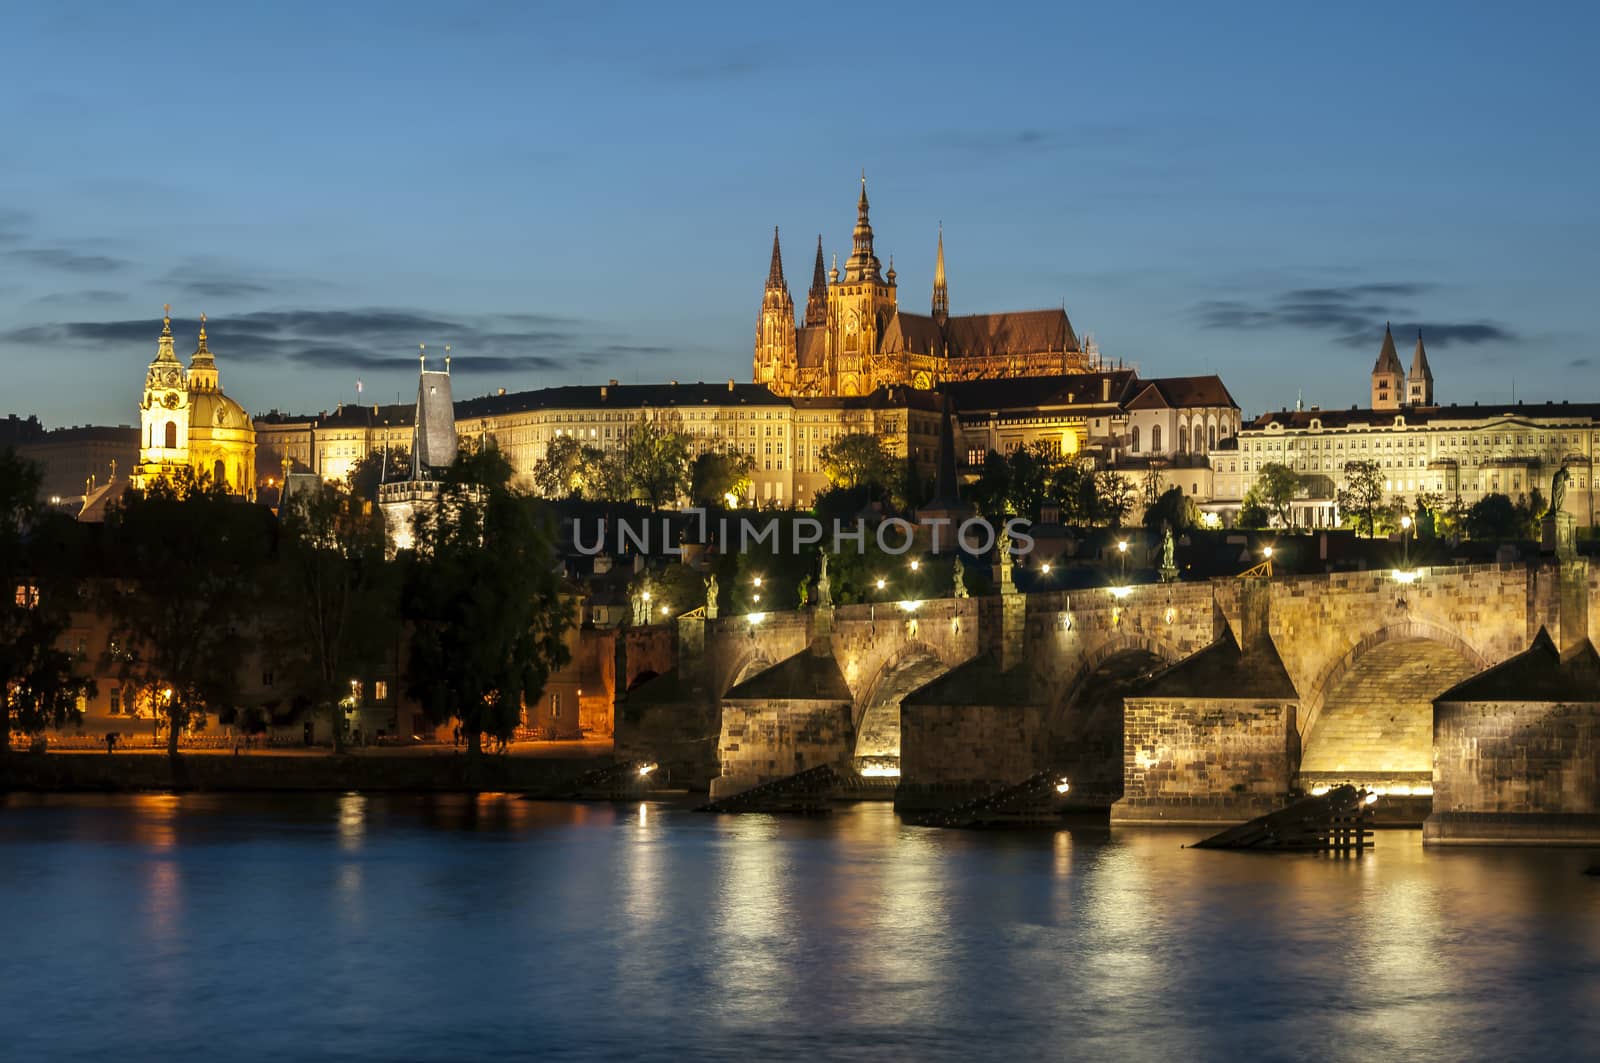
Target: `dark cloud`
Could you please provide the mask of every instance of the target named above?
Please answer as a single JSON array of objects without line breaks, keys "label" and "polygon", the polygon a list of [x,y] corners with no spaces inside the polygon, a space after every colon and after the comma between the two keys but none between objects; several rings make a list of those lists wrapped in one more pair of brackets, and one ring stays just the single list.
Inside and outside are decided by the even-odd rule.
[{"label": "dark cloud", "polygon": [[[429,358],[442,357],[444,342],[452,344],[453,371],[466,375],[557,370],[625,359],[651,359],[686,354],[667,346],[631,343],[588,322],[559,315],[516,313],[456,317],[400,309],[370,308],[353,310],[273,310],[210,318],[208,325],[209,346],[221,357],[261,363],[284,363],[311,368],[407,371],[415,366],[417,342],[426,341]],[[0,340],[32,345],[153,347],[161,329],[158,318],[68,322],[20,327],[0,335]],[[173,322],[180,346],[193,342],[197,321]]]},{"label": "dark cloud", "polygon": [[1568,368],[1588,368],[1594,364],[1594,359],[1587,357],[1579,357],[1571,360],[1568,364]]},{"label": "dark cloud", "polygon": [[263,284],[243,280],[214,279],[193,281],[183,284],[182,288],[185,293],[197,297],[226,299],[269,294],[275,289]]},{"label": "dark cloud", "polygon": [[35,302],[42,305],[80,304],[87,303],[104,304],[125,302],[128,297],[126,292],[106,289],[89,289],[69,292],[53,293],[38,297]]},{"label": "dark cloud", "polygon": [[10,257],[37,267],[54,269],[66,272],[80,274],[107,273],[118,271],[128,264],[123,260],[99,254],[85,254],[65,248],[26,248],[8,251]]},{"label": "dark cloud", "polygon": [[1389,322],[1397,336],[1412,337],[1420,330],[1428,343],[1441,346],[1513,341],[1520,337],[1511,327],[1490,320],[1464,321],[1419,321],[1409,301],[1436,290],[1437,285],[1421,282],[1387,282],[1293,289],[1254,299],[1212,299],[1197,303],[1192,312],[1205,328],[1238,331],[1290,329],[1321,333],[1348,347],[1363,348],[1380,344],[1382,334],[1376,323]]},{"label": "dark cloud", "polygon": [[210,299],[237,299],[262,296],[285,291],[291,286],[277,279],[259,275],[219,259],[208,257],[198,257],[189,259],[168,271],[159,281],[161,287],[187,297]]}]

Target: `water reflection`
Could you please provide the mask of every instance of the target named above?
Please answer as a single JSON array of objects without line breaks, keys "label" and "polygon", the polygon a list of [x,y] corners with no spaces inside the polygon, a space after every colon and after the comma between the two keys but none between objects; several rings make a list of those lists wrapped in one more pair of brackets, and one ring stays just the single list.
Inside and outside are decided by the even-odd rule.
[{"label": "water reflection", "polygon": [[8,1048],[8,1058],[209,1059],[232,1055],[432,1060],[528,1053],[651,1059],[813,1057],[957,1059],[1072,1054],[1085,1058],[1561,1057],[1593,1034],[1600,1005],[1600,915],[1584,852],[1423,851],[1414,832],[1381,832],[1376,852],[1360,860],[1187,851],[1183,831],[955,832],[906,827],[883,805],[863,805],[818,819],[700,816],[666,805],[572,805],[515,799],[343,794],[269,797],[204,795],[8,799],[0,810],[0,908],[9,915],[0,993],[29,1000],[29,1020]]}]

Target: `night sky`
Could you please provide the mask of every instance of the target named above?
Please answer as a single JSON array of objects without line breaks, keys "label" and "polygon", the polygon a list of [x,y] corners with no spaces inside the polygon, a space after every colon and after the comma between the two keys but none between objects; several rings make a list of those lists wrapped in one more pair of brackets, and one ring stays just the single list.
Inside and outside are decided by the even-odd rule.
[{"label": "night sky", "polygon": [[790,289],[803,307],[817,235],[846,258],[860,171],[866,169],[879,258],[895,257],[902,307],[927,312],[937,226],[944,224],[953,314],[1065,305],[1078,332],[1147,374],[1219,372],[1249,414],[1303,400],[1334,407],[1361,400],[1387,319],[1407,362],[1420,323],[1443,401],[1600,397],[1593,312],[1600,241],[1593,49],[1600,17],[1579,5],[990,5],[410,4],[62,4],[10,5],[0,24],[0,345],[7,381],[0,412],[37,413],[48,425],[136,422],[139,387],[168,301],[184,356],[205,310],[225,389],[252,411],[332,409],[364,379],[366,402],[414,394],[417,343],[454,346],[458,396],[576,382],[746,379],[774,224],[781,226]]}]

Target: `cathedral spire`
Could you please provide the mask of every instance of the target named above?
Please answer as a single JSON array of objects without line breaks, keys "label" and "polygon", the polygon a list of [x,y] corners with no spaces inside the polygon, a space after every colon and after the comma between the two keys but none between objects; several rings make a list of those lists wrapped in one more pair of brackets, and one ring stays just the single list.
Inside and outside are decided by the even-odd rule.
[{"label": "cathedral spire", "polygon": [[813,275],[807,301],[804,323],[806,328],[825,326],[827,315],[827,281],[821,235],[819,233]]},{"label": "cathedral spire", "polygon": [[778,227],[775,226],[772,253],[767,286],[769,290],[787,288],[782,266]]},{"label": "cathedral spire", "polygon": [[846,264],[845,280],[852,282],[881,282],[880,264],[873,251],[873,235],[869,219],[869,204],[866,191],[866,179],[863,171],[861,179],[861,191],[858,203],[858,219],[853,234],[853,252]]},{"label": "cathedral spire", "polygon": [[1434,405],[1434,380],[1424,347],[1422,334],[1419,327],[1416,345],[1408,377],[1408,401],[1410,405],[1429,406]]},{"label": "cathedral spire", "polygon": [[179,364],[174,351],[174,340],[171,326],[170,309],[170,304],[164,304],[163,328],[158,341],[158,353],[155,361],[164,364],[168,363]]},{"label": "cathedral spire", "polygon": [[932,301],[932,316],[942,325],[947,321],[949,309],[948,304],[948,295],[941,222],[939,229]]},{"label": "cathedral spire", "polygon": [[218,390],[218,377],[215,360],[207,345],[206,315],[202,312],[197,342],[197,347],[191,357],[188,378],[191,390]]}]

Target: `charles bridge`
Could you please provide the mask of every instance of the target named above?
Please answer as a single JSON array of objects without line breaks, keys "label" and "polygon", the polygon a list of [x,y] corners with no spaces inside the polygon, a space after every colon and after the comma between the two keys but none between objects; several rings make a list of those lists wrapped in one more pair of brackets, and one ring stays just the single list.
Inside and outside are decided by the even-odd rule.
[{"label": "charles bridge", "polygon": [[[1506,831],[1487,822],[1518,815],[1560,820],[1595,814],[1600,781],[1595,730],[1600,694],[1587,602],[1599,595],[1600,568],[1571,557],[1526,563],[1161,583],[1023,594],[1006,581],[997,596],[876,603],[707,619],[698,612],[629,634],[628,690],[617,697],[617,751],[670,763],[678,778],[707,781],[715,799],[825,764],[842,766],[893,791],[903,809],[937,807],[1011,785],[1042,770],[1060,770],[1085,807],[1110,807],[1113,823],[1236,821],[1281,804],[1291,793],[1351,782],[1432,808],[1428,837],[1442,841]],[[1437,725],[1435,700],[1454,687],[1465,698],[1474,676],[1498,676],[1500,708],[1469,707],[1465,727]],[[1507,668],[1557,677],[1519,700],[1520,681]],[[1555,656],[1535,660],[1542,644]]]}]

